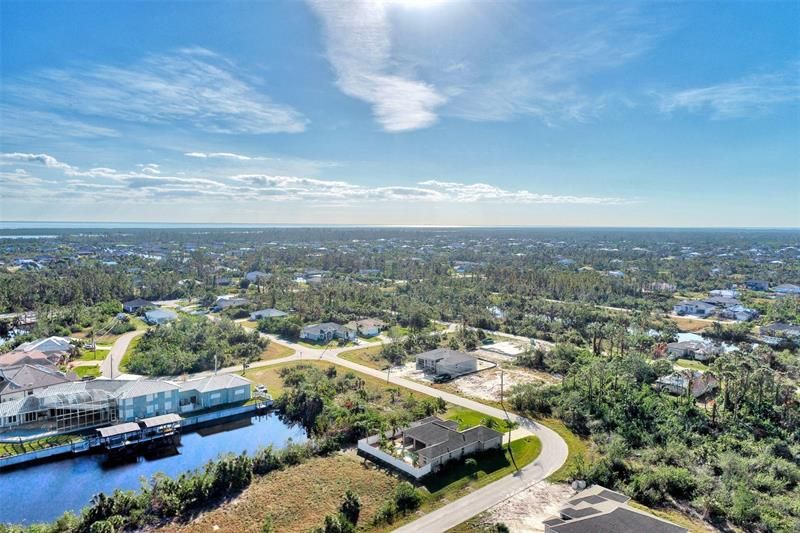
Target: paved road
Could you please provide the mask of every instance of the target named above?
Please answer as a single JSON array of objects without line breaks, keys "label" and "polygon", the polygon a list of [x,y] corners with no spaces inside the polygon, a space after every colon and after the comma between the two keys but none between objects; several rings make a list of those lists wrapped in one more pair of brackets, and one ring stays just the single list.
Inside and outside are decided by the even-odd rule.
[{"label": "paved road", "polygon": [[[544,479],[564,464],[568,455],[567,444],[557,433],[531,420],[473,400],[439,390],[414,381],[390,375],[389,382],[415,391],[442,398],[450,403],[468,408],[484,414],[500,418],[508,417],[520,424],[520,428],[512,433],[512,439],[534,434],[542,441],[542,451],[539,457],[516,474],[507,476],[423,516],[397,530],[404,533],[433,532],[442,532],[465,521]],[[386,379],[386,373],[340,358],[339,354],[354,348],[315,349],[282,340],[279,341],[295,349],[296,353],[288,357],[251,364],[251,368],[265,367],[293,361],[312,360],[327,361],[381,379]],[[219,370],[227,373],[240,372],[242,367],[236,366]],[[275,337],[264,335],[276,342]]]},{"label": "paved road", "polygon": [[133,339],[145,333],[145,330],[136,330],[121,335],[114,343],[106,358],[100,363],[102,377],[112,378],[119,377],[121,373],[119,366],[125,353]]}]

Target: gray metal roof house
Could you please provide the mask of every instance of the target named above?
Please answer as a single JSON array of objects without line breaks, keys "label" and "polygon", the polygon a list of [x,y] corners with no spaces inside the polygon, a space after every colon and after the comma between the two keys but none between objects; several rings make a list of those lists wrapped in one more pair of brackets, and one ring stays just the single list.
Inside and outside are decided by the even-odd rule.
[{"label": "gray metal roof house", "polygon": [[582,533],[591,532],[614,533],[685,533],[687,529],[627,505],[629,497],[601,486],[595,485],[578,493],[561,508],[559,514],[544,521],[545,533]]},{"label": "gray metal roof house", "polygon": [[477,371],[477,359],[473,356],[467,353],[446,348],[439,348],[416,355],[416,368],[431,373],[438,375],[445,375],[456,376]]},{"label": "gray metal roof house", "polygon": [[355,340],[356,336],[356,330],[333,322],[314,324],[302,328],[300,335],[301,339],[309,340],[313,342],[326,342],[335,339]]}]

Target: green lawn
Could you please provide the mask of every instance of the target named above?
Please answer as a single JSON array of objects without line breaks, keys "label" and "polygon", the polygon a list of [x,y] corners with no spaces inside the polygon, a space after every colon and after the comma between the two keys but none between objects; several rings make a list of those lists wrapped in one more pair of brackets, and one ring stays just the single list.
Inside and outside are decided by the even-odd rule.
[{"label": "green lawn", "polygon": [[681,367],[689,369],[705,371],[711,370],[708,366],[701,362],[692,360],[683,359],[679,359],[675,361],[675,365]]},{"label": "green lawn", "polygon": [[374,369],[383,370],[389,362],[379,356],[384,346],[380,345],[374,345],[368,347],[351,350],[342,353],[338,356],[346,360],[366,366]]},{"label": "green lawn", "polygon": [[541,441],[535,436],[530,436],[511,442],[511,453],[507,444],[501,449],[472,456],[478,462],[476,470],[471,470],[463,461],[453,462],[423,482],[423,486],[427,489],[432,498],[438,499],[451,496],[467,486],[472,490],[479,488],[510,474],[516,470],[515,466],[521,468],[530,463],[538,457],[541,451]]},{"label": "green lawn", "polygon": [[499,418],[493,417],[459,406],[451,406],[442,417],[448,420],[453,420],[459,422],[459,431],[482,424],[484,420],[489,419],[493,420],[496,425],[494,429],[501,432],[508,432],[507,421]]},{"label": "green lawn", "polygon": [[90,366],[77,366],[72,369],[79,378],[87,377],[88,376],[99,377],[101,374],[99,366]]},{"label": "green lawn", "polygon": [[106,358],[109,352],[110,348],[98,348],[96,351],[88,349],[79,349],[79,355],[78,360],[85,361],[101,361]]}]

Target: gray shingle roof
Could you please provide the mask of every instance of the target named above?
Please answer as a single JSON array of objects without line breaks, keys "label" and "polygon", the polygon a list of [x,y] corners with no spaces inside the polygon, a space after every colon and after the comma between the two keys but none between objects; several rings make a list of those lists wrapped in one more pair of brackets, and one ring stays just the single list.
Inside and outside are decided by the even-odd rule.
[{"label": "gray shingle roof", "polygon": [[446,364],[454,364],[475,359],[476,358],[467,353],[447,348],[440,348],[419,354],[415,357],[419,359],[433,360],[437,362],[445,361]]}]

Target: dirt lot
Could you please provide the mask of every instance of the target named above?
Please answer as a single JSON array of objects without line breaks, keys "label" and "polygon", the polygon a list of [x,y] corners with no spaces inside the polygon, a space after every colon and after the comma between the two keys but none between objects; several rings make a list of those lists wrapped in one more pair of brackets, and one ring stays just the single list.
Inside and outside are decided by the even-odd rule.
[{"label": "dirt lot", "polygon": [[542,481],[502,502],[489,510],[487,522],[502,523],[506,524],[512,532],[541,532],[545,530],[542,521],[558,513],[559,508],[576,492],[566,484],[553,484]]},{"label": "dirt lot", "polygon": [[[501,382],[500,369],[496,368],[486,371],[457,378],[448,383],[456,387],[463,395],[493,401],[500,401]],[[503,385],[506,396],[516,384],[536,383],[544,383],[553,382],[554,378],[546,374],[520,369],[514,369],[504,368]]]}]

